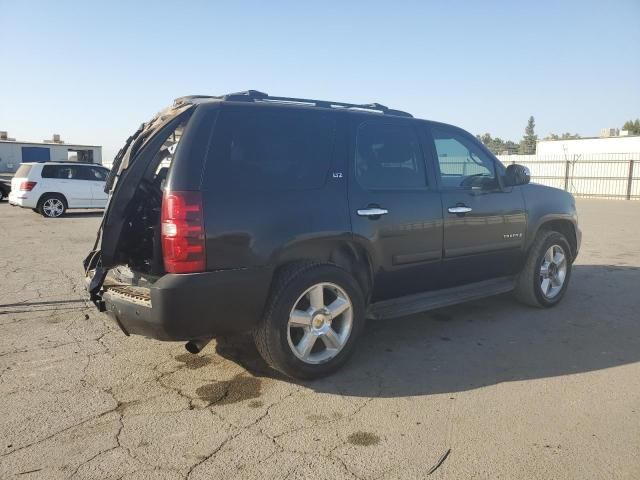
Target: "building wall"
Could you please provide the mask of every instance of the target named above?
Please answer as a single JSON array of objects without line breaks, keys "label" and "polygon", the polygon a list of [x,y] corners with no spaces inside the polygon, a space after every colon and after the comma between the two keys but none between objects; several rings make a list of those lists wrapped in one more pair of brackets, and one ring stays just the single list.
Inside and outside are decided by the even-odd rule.
[{"label": "building wall", "polygon": [[536,155],[566,155],[582,154],[584,155],[606,153],[621,153],[640,152],[640,136],[630,136],[628,137],[617,137],[595,138],[568,140],[542,140],[537,143]]},{"label": "building wall", "polygon": [[102,164],[102,151],[101,147],[92,147],[79,145],[65,144],[46,144],[15,142],[0,142],[0,173],[12,173],[16,171],[22,160],[22,147],[40,147],[49,148],[50,152],[50,161],[68,161],[68,157],[69,149],[93,150],[93,162],[97,164]]}]

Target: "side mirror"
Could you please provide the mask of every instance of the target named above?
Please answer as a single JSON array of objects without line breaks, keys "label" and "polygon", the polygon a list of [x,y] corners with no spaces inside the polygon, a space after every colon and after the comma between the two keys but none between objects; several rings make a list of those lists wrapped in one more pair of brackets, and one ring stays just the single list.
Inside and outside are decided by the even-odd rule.
[{"label": "side mirror", "polygon": [[511,186],[524,185],[530,183],[530,173],[529,169],[525,166],[517,164],[511,164],[506,168],[506,172],[504,176],[504,186]]}]

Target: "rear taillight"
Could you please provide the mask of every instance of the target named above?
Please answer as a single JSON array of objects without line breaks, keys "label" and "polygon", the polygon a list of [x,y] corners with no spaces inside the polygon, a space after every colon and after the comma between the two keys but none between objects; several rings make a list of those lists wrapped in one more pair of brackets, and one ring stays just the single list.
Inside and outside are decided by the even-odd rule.
[{"label": "rear taillight", "polygon": [[169,273],[192,273],[204,271],[206,263],[205,252],[205,243],[202,201],[200,192],[177,192],[165,191],[162,202],[161,223],[162,250],[165,270]]},{"label": "rear taillight", "polygon": [[19,188],[20,191],[30,191],[36,186],[37,182],[29,181],[24,181],[20,183]]}]

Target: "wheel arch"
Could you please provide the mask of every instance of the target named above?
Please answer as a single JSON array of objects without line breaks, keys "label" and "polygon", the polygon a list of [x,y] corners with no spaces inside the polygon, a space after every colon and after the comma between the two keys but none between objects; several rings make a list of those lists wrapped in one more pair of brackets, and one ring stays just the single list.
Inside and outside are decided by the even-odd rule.
[{"label": "wheel arch", "polygon": [[529,251],[533,243],[533,241],[540,231],[554,231],[562,234],[567,240],[571,249],[571,256],[572,260],[577,257],[578,241],[576,227],[575,223],[570,218],[547,217],[540,222],[532,238],[531,244],[527,247]]},{"label": "wheel arch", "polygon": [[328,241],[324,240],[299,242],[295,245],[287,247],[277,258],[273,263],[274,267],[273,279],[289,268],[294,264],[308,262],[306,263],[334,264],[347,271],[356,279],[362,290],[365,300],[369,300],[373,284],[373,278],[372,263],[367,251],[351,239],[339,238]]},{"label": "wheel arch", "polygon": [[65,205],[65,209],[69,209],[69,204],[67,199],[65,195],[59,192],[49,191],[41,194],[39,198],[37,203],[38,207],[40,206],[44,199],[48,196],[56,196],[61,197]]}]

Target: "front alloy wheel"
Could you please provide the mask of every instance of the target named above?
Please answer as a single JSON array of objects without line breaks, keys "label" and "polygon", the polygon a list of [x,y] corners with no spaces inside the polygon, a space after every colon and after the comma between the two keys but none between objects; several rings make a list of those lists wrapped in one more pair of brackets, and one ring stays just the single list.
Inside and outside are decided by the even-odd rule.
[{"label": "front alloy wheel", "polygon": [[352,304],[346,292],[340,287],[332,283],[319,283],[309,288],[299,297],[290,313],[287,327],[288,343],[294,355],[302,361],[308,364],[317,364],[326,362],[338,355],[348,341],[352,329],[353,317],[353,311]]},{"label": "front alloy wheel", "polygon": [[561,291],[566,277],[567,269],[567,265],[566,256],[563,248],[559,245],[553,245],[549,247],[544,256],[540,268],[540,286],[542,294],[549,299],[555,298]]},{"label": "front alloy wheel", "polygon": [[518,276],[515,288],[515,295],[522,302],[530,306],[547,308],[558,304],[566,292],[571,275],[572,265],[571,248],[565,236],[560,232],[549,230],[541,230],[537,234],[524,265]]}]

